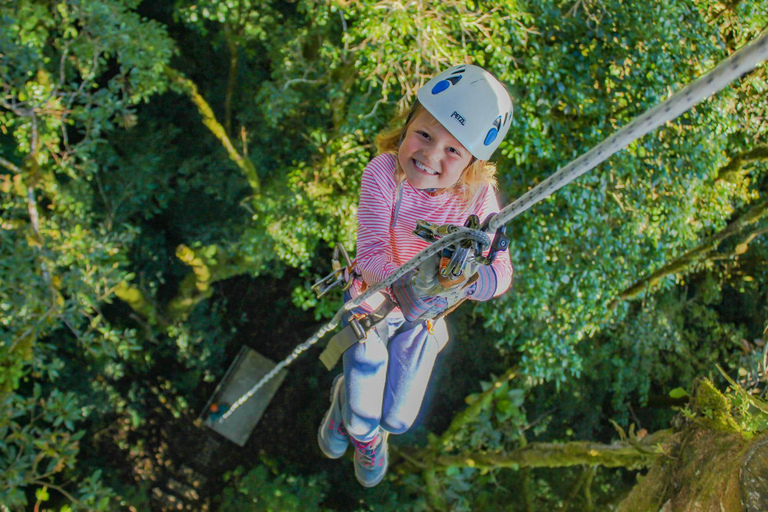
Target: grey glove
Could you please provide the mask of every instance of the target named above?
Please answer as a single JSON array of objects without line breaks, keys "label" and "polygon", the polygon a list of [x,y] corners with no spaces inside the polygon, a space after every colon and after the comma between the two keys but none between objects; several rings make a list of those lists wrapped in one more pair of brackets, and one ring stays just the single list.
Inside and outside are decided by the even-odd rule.
[{"label": "grey glove", "polygon": [[[392,286],[392,291],[401,309],[407,320],[412,321],[416,319],[432,319],[457,304],[467,296],[469,284],[474,283],[478,265],[473,259],[468,263],[461,277],[454,282],[438,275],[440,255],[435,255],[426,260],[415,270],[411,273],[407,274]],[[466,278],[467,274],[473,277]]]},{"label": "grey glove", "polygon": [[440,258],[440,254],[435,254],[420,264],[417,268],[411,279],[411,286],[419,297],[432,297],[445,290],[438,280],[438,274]]},{"label": "grey glove", "polygon": [[416,292],[421,296],[441,296],[452,295],[449,291],[459,288],[463,288],[468,282],[477,272],[479,264],[475,262],[474,255],[470,253],[468,257],[462,273],[459,277],[452,279],[440,275],[440,262],[442,258],[440,254],[437,254],[424,261],[417,269],[412,278],[411,284]]}]

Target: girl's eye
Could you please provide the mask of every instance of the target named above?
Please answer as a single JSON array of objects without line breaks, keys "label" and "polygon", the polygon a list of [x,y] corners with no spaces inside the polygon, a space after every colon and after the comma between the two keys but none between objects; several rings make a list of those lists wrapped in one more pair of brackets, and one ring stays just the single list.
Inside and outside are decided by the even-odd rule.
[{"label": "girl's eye", "polygon": [[429,134],[423,131],[417,131],[416,133],[422,137],[423,138],[428,139],[430,138]]},{"label": "girl's eye", "polygon": [[461,156],[461,152],[457,149],[449,146],[448,151],[460,157]]}]

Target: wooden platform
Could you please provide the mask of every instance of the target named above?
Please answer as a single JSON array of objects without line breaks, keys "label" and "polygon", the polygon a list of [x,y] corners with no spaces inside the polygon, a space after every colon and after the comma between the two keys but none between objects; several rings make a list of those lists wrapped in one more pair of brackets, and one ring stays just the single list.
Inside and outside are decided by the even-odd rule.
[{"label": "wooden platform", "polygon": [[244,346],[229,368],[206,405],[200,418],[207,427],[240,446],[244,446],[261,417],[285,378],[287,371],[283,369],[248,400],[244,403],[229,417],[212,422],[208,416],[208,411],[211,404],[215,403],[231,405],[250,390],[265,375],[275,367],[275,363],[251,349]]}]

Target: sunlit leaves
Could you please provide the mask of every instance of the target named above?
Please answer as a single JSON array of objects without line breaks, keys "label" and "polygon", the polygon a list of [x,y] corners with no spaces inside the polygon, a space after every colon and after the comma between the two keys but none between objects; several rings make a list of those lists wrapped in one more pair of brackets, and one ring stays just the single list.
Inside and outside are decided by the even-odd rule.
[{"label": "sunlit leaves", "polygon": [[[26,398],[13,393],[5,394],[0,405],[0,468],[2,472],[4,485],[0,486],[0,501],[9,507],[21,507],[27,503],[27,498],[23,490],[27,485],[43,486],[52,482],[54,477],[74,467],[79,450],[79,442],[85,432],[76,430],[76,424],[84,419],[86,412],[74,393],[64,393],[57,390],[45,394],[40,385],[35,385],[30,396]],[[98,502],[108,503],[112,492],[103,486],[100,480],[100,471],[83,478],[77,491],[73,491],[76,506],[87,507]]]},{"label": "sunlit leaves", "polygon": [[[78,440],[84,432],[74,433],[76,422],[84,417],[73,395],[53,390],[44,401],[36,384],[33,398],[24,398],[25,383],[54,381],[61,376],[62,361],[50,353],[71,343],[87,358],[129,358],[139,347],[135,329],[113,326],[100,310],[112,299],[115,286],[130,278],[126,269],[126,249],[136,233],[131,228],[107,229],[93,215],[93,191],[88,182],[96,169],[92,156],[103,142],[103,135],[116,128],[134,125],[132,106],[167,88],[161,71],[173,53],[173,45],[161,25],[143,19],[132,10],[139,4],[133,0],[39,2],[33,0],[1,4],[0,10],[0,115],[2,119],[2,194],[0,198],[0,309],[0,394],[5,400],[3,415],[27,410],[26,422],[9,424],[15,436],[9,448],[19,456],[1,471],[0,488],[14,493],[11,503],[22,503],[24,486],[48,484],[72,500],[72,507],[105,510],[111,494],[104,490],[98,474],[81,476],[79,492],[58,487],[63,470],[74,471]],[[33,444],[41,455],[30,451]]]}]

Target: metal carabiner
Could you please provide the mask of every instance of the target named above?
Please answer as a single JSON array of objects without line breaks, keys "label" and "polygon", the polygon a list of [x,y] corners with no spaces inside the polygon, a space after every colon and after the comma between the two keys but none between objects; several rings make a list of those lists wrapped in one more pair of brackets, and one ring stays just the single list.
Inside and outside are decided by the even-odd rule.
[{"label": "metal carabiner", "polygon": [[[478,251],[477,246],[477,242],[470,240],[464,240],[444,250],[441,258],[439,271],[441,276],[453,280],[458,279],[462,274],[469,260],[471,254]],[[474,214],[470,214],[465,222],[464,227],[477,230],[480,226],[479,217]]]},{"label": "metal carabiner", "polygon": [[[340,286],[343,292],[351,287],[353,281],[350,277],[350,272],[353,265],[342,243],[340,241],[335,247],[332,259],[332,273],[314,283],[310,289],[316,294],[318,299],[322,297],[335,287]],[[342,268],[339,258],[340,252],[347,264]]]},{"label": "metal carabiner", "polygon": [[443,277],[453,280],[457,279],[462,275],[470,254],[471,247],[465,247],[461,246],[457,248],[454,248],[447,262],[445,256],[441,258],[440,273]]}]

